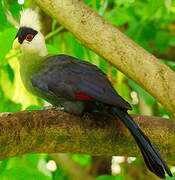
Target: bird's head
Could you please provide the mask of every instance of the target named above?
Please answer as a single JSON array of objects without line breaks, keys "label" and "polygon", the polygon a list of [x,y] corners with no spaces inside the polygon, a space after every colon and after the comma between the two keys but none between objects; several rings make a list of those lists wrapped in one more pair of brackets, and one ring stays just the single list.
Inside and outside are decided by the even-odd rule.
[{"label": "bird's head", "polygon": [[13,48],[20,48],[23,52],[31,54],[34,53],[41,55],[41,56],[46,55],[47,52],[46,49],[44,37],[40,31],[40,23],[38,15],[36,12],[30,9],[27,9],[21,12],[20,27],[18,32],[13,43]]}]

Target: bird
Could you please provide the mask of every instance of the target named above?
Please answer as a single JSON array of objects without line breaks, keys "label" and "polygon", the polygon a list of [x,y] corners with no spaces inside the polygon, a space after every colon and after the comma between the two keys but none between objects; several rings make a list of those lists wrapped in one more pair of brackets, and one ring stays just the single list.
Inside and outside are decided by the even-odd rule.
[{"label": "bird", "polygon": [[21,78],[26,89],[33,94],[45,100],[50,103],[55,107],[63,107],[65,112],[79,115],[96,110],[101,111],[109,112],[120,119],[128,129],[135,140],[140,150],[146,165],[149,170],[160,178],[165,178],[165,171],[172,178],[172,174],[169,168],[155,147],[146,135],[141,130],[127,111],[132,109],[129,103],[124,100],[116,91],[108,79],[105,73],[96,66],[90,63],[71,56],[62,54],[56,55],[52,54],[48,54],[46,47],[44,36],[41,32],[41,27],[38,14],[34,10],[26,9],[21,12],[20,27],[13,43],[13,48],[19,48],[22,53],[20,61],[20,72]]}]

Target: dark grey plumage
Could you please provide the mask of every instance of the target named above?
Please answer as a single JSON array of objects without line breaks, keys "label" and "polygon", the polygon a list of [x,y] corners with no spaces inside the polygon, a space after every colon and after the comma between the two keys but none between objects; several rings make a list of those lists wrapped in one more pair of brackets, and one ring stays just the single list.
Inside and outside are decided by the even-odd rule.
[{"label": "dark grey plumage", "polygon": [[64,55],[58,55],[54,56],[51,56],[41,63],[37,70],[33,74],[31,78],[32,85],[39,90],[38,96],[39,96],[50,102],[56,106],[64,106],[65,110],[71,113],[75,113],[76,114],[84,112],[86,109],[86,105],[89,107],[93,107],[91,110],[95,108],[99,110],[108,110],[121,119],[122,121],[129,130],[135,139],[140,149],[143,156],[148,169],[154,173],[161,178],[165,178],[165,174],[164,169],[165,169],[169,176],[173,177],[172,176],[171,172],[159,153],[154,146],[150,141],[147,136],[143,133],[127,112],[131,107],[123,98],[119,96],[103,72],[95,66],[89,63],[75,58],[70,56]]}]

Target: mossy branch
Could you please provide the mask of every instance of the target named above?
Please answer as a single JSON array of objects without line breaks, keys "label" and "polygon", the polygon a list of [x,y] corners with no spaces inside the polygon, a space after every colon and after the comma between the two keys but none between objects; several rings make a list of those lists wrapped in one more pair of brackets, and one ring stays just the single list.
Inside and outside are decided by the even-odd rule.
[{"label": "mossy branch", "polygon": [[100,16],[92,9],[90,7],[80,0],[35,0],[36,3],[46,12],[52,17],[74,34],[81,43],[88,48],[92,50],[98,54],[111,63],[124,73],[135,81],[157,99],[170,112],[175,116],[175,73],[169,67],[162,63],[155,57],[135,43],[115,27],[109,23]]},{"label": "mossy branch", "polygon": [[[81,117],[68,114],[62,111],[51,109],[53,110],[39,110],[4,113],[0,114],[0,159],[2,160],[6,158],[27,154],[40,153],[78,153],[94,155],[110,156],[114,155],[135,156],[140,156],[140,153],[133,138],[119,119],[115,119],[112,115],[99,113],[86,114]],[[152,141],[165,159],[170,163],[174,161],[175,147],[175,121],[167,119],[137,115],[133,115],[134,120],[138,123],[140,127]]]}]

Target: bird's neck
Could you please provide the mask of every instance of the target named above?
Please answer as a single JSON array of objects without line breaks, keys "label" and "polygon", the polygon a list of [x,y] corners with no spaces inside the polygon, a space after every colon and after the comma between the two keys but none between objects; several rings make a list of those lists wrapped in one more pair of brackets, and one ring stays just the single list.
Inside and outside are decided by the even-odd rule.
[{"label": "bird's neck", "polygon": [[20,61],[20,72],[22,80],[26,88],[30,91],[31,91],[31,84],[30,80],[33,73],[37,70],[40,65],[45,59],[48,54],[47,55],[47,51],[40,53],[28,53],[24,51],[23,50],[22,55]]},{"label": "bird's neck", "polygon": [[38,67],[48,54],[47,55],[47,51],[45,52],[43,52],[39,54],[40,53],[32,53],[22,52],[21,60],[20,61],[20,65],[21,71],[32,71]]}]

